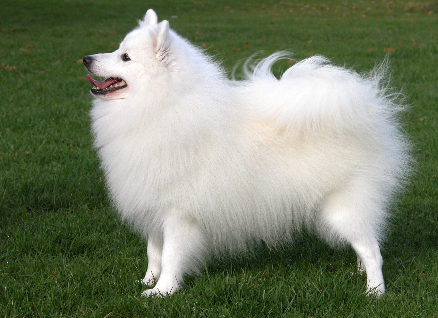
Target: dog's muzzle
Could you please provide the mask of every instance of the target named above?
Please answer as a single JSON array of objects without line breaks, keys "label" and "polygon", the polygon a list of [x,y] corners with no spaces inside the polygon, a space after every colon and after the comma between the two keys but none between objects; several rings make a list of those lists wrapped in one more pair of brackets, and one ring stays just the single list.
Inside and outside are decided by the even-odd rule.
[{"label": "dog's muzzle", "polygon": [[85,56],[83,59],[83,62],[86,68],[88,69],[90,65],[91,65],[93,61],[93,57],[89,56]]}]

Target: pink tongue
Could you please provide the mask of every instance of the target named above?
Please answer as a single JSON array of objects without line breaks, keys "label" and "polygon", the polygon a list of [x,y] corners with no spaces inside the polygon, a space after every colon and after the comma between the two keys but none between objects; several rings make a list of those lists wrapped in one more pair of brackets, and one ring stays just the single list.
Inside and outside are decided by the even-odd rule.
[{"label": "pink tongue", "polygon": [[104,89],[117,82],[117,80],[113,78],[109,78],[103,81],[97,81],[93,79],[90,75],[87,75],[87,78],[91,84],[99,88],[100,89]]}]

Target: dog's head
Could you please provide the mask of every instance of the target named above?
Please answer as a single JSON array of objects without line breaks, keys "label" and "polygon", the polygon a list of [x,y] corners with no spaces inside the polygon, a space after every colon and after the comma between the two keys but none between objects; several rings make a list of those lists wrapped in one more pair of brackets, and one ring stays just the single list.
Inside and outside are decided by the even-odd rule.
[{"label": "dog's head", "polygon": [[143,20],[139,22],[139,27],[130,32],[121,43],[118,49],[111,53],[98,54],[85,56],[83,62],[88,71],[93,75],[105,78],[101,81],[96,80],[90,75],[86,76],[93,86],[90,92],[95,96],[104,99],[123,99],[127,98],[135,91],[139,90],[140,92],[146,90],[145,83],[149,83],[147,79],[159,73],[161,68],[171,69],[174,65],[171,51],[170,40],[169,23],[165,20],[159,23],[156,13],[150,9],[147,12]]}]

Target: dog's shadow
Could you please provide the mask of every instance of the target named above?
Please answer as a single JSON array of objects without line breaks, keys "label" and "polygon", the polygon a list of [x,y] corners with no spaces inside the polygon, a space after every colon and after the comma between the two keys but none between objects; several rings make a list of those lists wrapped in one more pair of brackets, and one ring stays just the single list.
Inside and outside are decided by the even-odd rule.
[{"label": "dog's shadow", "polygon": [[[234,254],[226,253],[210,262],[206,262],[203,275],[214,279],[215,276],[219,276],[228,275],[232,276],[241,274],[243,272],[264,271],[273,269],[290,268],[290,271],[305,267],[310,267],[323,270],[329,274],[333,274],[340,270],[345,271],[347,266],[351,272],[356,270],[356,257],[353,250],[348,246],[344,248],[333,248],[326,244],[323,240],[312,234],[305,232],[299,234],[292,243],[286,243],[273,247],[269,247],[263,242],[254,245],[249,252],[238,254]],[[191,275],[185,278],[185,286],[189,288],[195,285],[199,277]]]}]

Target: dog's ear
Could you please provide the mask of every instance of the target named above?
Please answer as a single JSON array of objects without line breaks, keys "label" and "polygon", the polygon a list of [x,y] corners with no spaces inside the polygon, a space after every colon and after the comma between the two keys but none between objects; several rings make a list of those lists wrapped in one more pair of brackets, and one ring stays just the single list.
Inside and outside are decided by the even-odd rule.
[{"label": "dog's ear", "polygon": [[169,36],[169,23],[167,20],[163,20],[158,26],[158,30],[156,40],[156,52],[158,53],[159,50],[162,50],[163,47],[167,46],[167,44]]},{"label": "dog's ear", "polygon": [[139,22],[140,26],[147,26],[156,25],[158,21],[158,19],[157,15],[154,10],[150,9],[146,12],[146,13],[143,20]]},{"label": "dog's ear", "polygon": [[168,65],[171,63],[171,58],[169,35],[169,23],[167,20],[163,20],[162,22],[158,24],[158,28],[156,38],[156,46],[155,48],[156,58],[160,61]]}]

